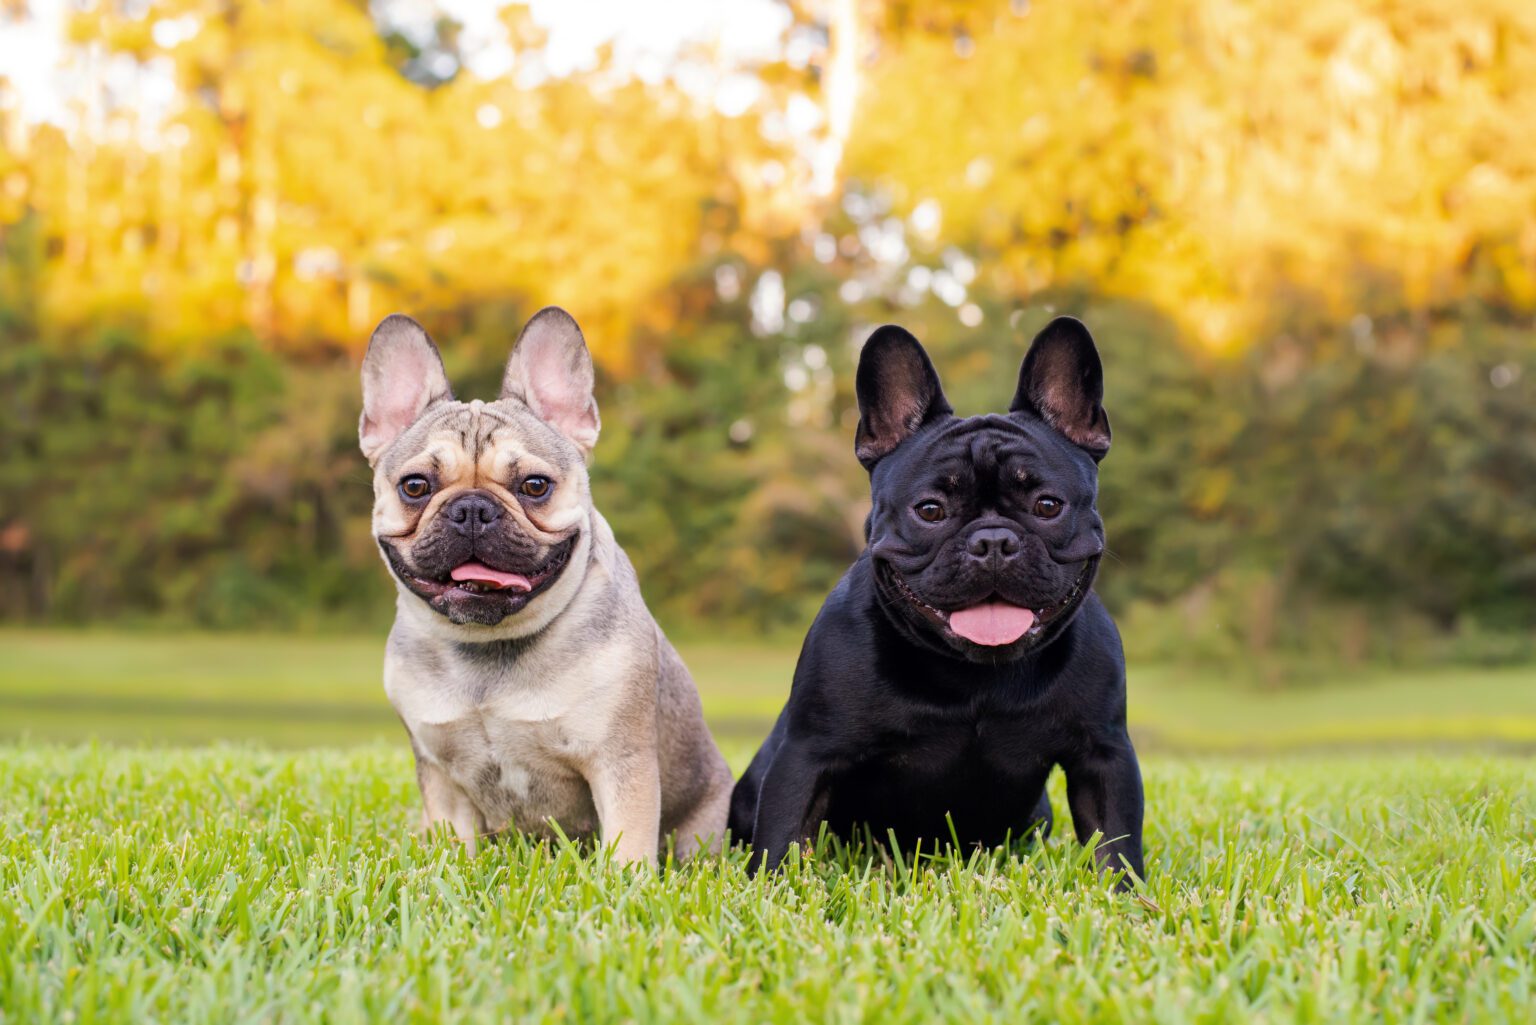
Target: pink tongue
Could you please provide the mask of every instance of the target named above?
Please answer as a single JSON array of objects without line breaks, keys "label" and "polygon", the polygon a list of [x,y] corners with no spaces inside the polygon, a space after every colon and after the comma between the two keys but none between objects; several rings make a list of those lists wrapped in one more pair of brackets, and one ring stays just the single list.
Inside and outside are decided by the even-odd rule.
[{"label": "pink tongue", "polygon": [[532,583],[522,575],[499,571],[478,562],[472,561],[456,567],[450,575],[454,581],[471,581],[501,588],[524,592],[532,590]]},{"label": "pink tongue", "polygon": [[1030,610],[1002,602],[988,602],[953,612],[949,619],[949,626],[957,634],[979,645],[994,646],[1010,644],[1022,637],[1035,622],[1035,614]]}]

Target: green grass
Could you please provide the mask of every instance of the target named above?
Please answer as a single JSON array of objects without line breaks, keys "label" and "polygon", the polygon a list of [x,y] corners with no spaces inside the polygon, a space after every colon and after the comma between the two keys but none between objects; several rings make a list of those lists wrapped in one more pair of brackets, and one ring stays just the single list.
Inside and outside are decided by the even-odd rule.
[{"label": "green grass", "polygon": [[[251,740],[278,746],[338,745],[400,739],[400,729],[381,691],[383,638],[99,633],[0,629],[0,737],[71,741],[97,738],[110,741],[199,743],[217,739]],[[1391,674],[1375,670],[1344,670],[1279,690],[1262,690],[1209,673],[1187,674],[1168,666],[1131,665],[1130,712],[1136,739],[1147,750],[1242,753],[1349,746],[1363,742],[1386,745],[1486,744],[1536,749],[1536,666],[1504,669],[1438,669]],[[796,655],[795,647],[694,642],[681,648],[699,684],[710,723],[724,739],[754,741],[763,735],[786,695]]]},{"label": "green grass", "polygon": [[[515,841],[489,845],[472,859],[450,841],[410,833],[417,797],[403,744],[288,752],[239,747],[161,749],[0,745],[0,1021],[243,1022],[360,1021],[997,1022],[1524,1022],[1536,1019],[1536,767],[1510,756],[1371,756],[1266,762],[1148,759],[1148,880],[1138,896],[1109,892],[1078,845],[1059,836],[1028,850],[917,860],[824,851],[776,875],[747,879],[740,853],[651,874],[612,867],[601,853]],[[748,750],[730,749],[737,769]]]},{"label": "green grass", "polygon": [[[1052,783],[1063,832],[1043,845],[955,858],[822,849],[778,875],[749,880],[741,852],[651,874],[616,868],[602,852],[509,839],[468,858],[454,843],[411,833],[418,805],[408,750],[379,687],[382,639],[2,631],[0,636],[0,782],[0,1025],[32,1021],[229,1022],[504,1020],[706,1022],[1533,1021],[1536,1011],[1536,762],[1487,750],[1536,745],[1536,669],[1342,673],[1273,692],[1159,666],[1131,667],[1132,724],[1146,757],[1148,880],[1135,896],[1110,891],[1069,836],[1059,774]],[[791,647],[685,644],[711,722],[738,771],[782,701],[796,654]],[[1480,747],[1484,753],[1271,756],[1285,748],[1340,749],[1359,745]],[[1170,757],[1168,751],[1272,755],[1263,759]],[[140,746],[56,745],[88,736]],[[193,747],[216,737],[255,743]]]}]

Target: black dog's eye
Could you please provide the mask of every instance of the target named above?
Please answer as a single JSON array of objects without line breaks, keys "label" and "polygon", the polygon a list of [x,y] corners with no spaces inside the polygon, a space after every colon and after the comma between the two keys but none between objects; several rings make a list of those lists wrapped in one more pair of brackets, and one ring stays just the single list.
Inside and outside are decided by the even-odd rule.
[{"label": "black dog's eye", "polygon": [[1064,504],[1060,499],[1050,496],[1042,496],[1036,499],[1033,509],[1034,516],[1045,519],[1052,519],[1059,515],[1063,508]]},{"label": "black dog's eye", "polygon": [[942,505],[936,501],[929,500],[918,503],[913,509],[922,520],[932,523],[944,520],[946,514]]},{"label": "black dog's eye", "polygon": [[408,500],[419,500],[427,496],[431,490],[431,484],[425,476],[419,475],[411,475],[402,479],[399,485],[399,490],[402,496]]},{"label": "black dog's eye", "polygon": [[519,490],[522,494],[532,498],[544,498],[550,491],[554,483],[549,478],[539,475],[534,475],[527,478],[521,483]]}]

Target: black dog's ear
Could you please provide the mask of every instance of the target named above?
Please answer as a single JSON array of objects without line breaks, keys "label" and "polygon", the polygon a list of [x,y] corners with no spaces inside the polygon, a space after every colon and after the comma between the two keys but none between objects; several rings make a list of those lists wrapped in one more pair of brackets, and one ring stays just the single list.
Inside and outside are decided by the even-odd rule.
[{"label": "black dog's ear", "polygon": [[600,429],[600,418],[593,393],[595,381],[594,365],[580,328],[570,314],[558,307],[550,306],[539,311],[523,328],[506,365],[500,397],[520,399],[541,419],[555,428],[576,444],[584,454],[589,454],[596,443]]},{"label": "black dog's ear", "polygon": [[362,366],[363,410],[359,427],[360,447],[370,464],[429,407],[452,396],[439,351],[421,325],[406,315],[394,314],[385,318],[373,332]]},{"label": "black dog's ear", "polygon": [[1090,454],[1097,463],[1110,448],[1111,433],[1108,417],[1102,407],[1103,379],[1101,362],[1094,342],[1086,326],[1074,317],[1062,316],[1051,321],[1034,339],[1021,367],[1018,387],[1009,411],[1033,414]]},{"label": "black dog's ear", "polygon": [[887,325],[877,329],[866,342],[861,352],[856,379],[856,392],[860,415],[856,436],[856,456],[867,470],[927,423],[952,412],[952,408],[943,394],[938,376],[924,349],[914,336],[898,326]]}]

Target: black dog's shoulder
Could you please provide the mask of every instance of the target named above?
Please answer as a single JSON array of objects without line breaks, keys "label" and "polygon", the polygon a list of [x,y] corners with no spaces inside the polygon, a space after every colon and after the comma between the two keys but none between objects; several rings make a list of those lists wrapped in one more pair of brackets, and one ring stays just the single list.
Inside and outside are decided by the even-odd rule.
[{"label": "black dog's shoulder", "polygon": [[1121,637],[1114,621],[1096,593],[1089,592],[1077,616],[1058,644],[1042,653],[1045,663],[1054,675],[1067,675],[1079,686],[1123,694],[1125,683],[1125,662]]},{"label": "black dog's shoulder", "polygon": [[1071,744],[1115,742],[1124,735],[1127,700],[1125,662],[1121,637],[1112,618],[1096,594],[1090,592],[1069,630],[1044,655],[1042,670],[1043,700],[1060,718],[1065,728],[1061,738]]},{"label": "black dog's shoulder", "polygon": [[860,734],[864,725],[860,712],[870,710],[860,695],[872,695],[882,685],[879,672],[872,672],[868,654],[882,625],[875,617],[870,602],[872,579],[870,560],[865,555],[854,563],[829,595],[813,621],[801,649],[783,719],[831,739],[843,734]]}]

